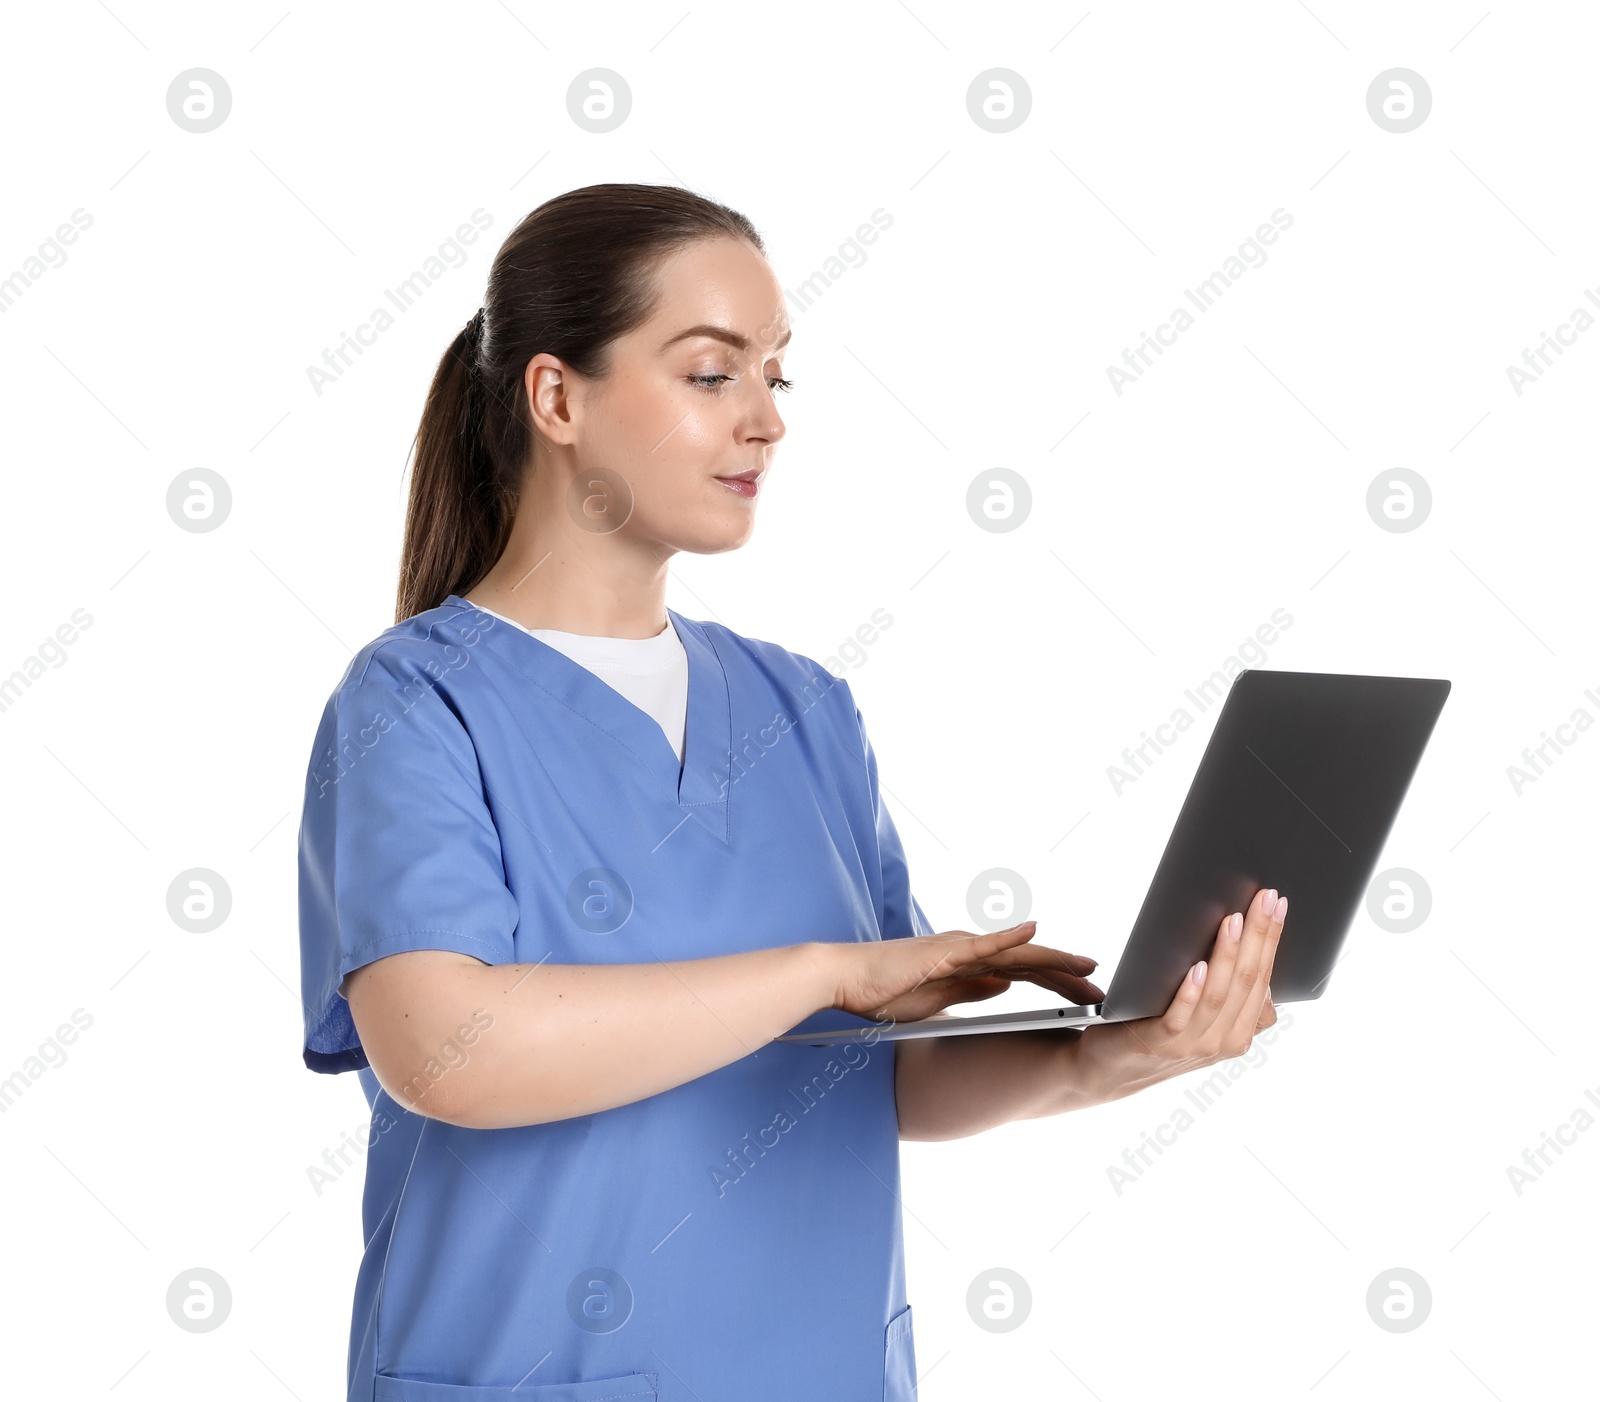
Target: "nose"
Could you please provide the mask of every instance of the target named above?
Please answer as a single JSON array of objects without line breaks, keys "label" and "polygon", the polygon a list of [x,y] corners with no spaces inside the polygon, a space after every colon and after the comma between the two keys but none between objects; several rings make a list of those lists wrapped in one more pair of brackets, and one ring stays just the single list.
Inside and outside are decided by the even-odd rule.
[{"label": "nose", "polygon": [[786,426],[778,410],[772,389],[761,380],[759,389],[755,391],[756,403],[752,411],[753,416],[747,437],[751,441],[765,441],[772,445],[781,440],[786,432]]}]

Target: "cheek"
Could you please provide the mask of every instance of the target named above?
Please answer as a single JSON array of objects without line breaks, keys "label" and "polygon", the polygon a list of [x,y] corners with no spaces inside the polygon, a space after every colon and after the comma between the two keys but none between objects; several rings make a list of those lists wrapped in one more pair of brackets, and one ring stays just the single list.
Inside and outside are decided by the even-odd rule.
[{"label": "cheek", "polygon": [[722,432],[716,408],[703,402],[688,401],[673,406],[673,411],[662,418],[663,430],[671,433],[661,444],[660,451],[664,452],[676,446],[681,450],[686,447],[703,448],[721,439]]},{"label": "cheek", "polygon": [[662,406],[659,412],[652,413],[643,428],[638,454],[634,459],[649,476],[657,480],[681,479],[703,474],[727,442],[729,430],[723,420],[726,410],[699,392],[691,389],[687,392],[693,398],[679,397]]},{"label": "cheek", "polygon": [[724,434],[722,419],[728,411],[719,398],[678,381],[643,377],[620,384],[604,418],[614,438],[614,445],[623,448],[632,460],[662,467],[682,457],[696,457],[721,440]]},{"label": "cheek", "polygon": [[708,493],[724,491],[706,479],[719,460],[714,444],[717,438],[704,416],[681,407],[663,423],[651,420],[630,446],[617,453],[616,462],[631,464],[622,470],[633,486],[635,518],[640,526],[674,535],[689,522],[704,515],[708,507]]}]

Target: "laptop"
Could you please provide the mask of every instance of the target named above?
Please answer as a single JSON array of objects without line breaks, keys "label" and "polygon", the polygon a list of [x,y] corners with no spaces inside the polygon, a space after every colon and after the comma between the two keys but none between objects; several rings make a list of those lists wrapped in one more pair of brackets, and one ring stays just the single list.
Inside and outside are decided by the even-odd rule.
[{"label": "laptop", "polygon": [[1246,907],[1260,887],[1275,887],[1291,901],[1270,978],[1274,1004],[1317,999],[1323,994],[1451,686],[1449,680],[1246,669],[1233,681],[1103,1002],[974,1016],[943,1013],[913,1022],[878,1024],[832,1008],[823,1013],[854,1020],[847,1027],[791,1032],[775,1040],[819,1045],[1092,1025],[1163,1015],[1192,965],[1210,955],[1223,916]]}]

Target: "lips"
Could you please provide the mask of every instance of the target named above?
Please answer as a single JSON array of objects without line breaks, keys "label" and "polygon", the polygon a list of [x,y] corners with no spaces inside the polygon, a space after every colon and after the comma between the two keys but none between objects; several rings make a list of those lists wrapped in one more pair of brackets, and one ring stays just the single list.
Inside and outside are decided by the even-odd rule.
[{"label": "lips", "polygon": [[731,491],[745,498],[752,498],[757,494],[759,481],[764,475],[764,469],[751,469],[735,475],[721,476],[716,479]]}]

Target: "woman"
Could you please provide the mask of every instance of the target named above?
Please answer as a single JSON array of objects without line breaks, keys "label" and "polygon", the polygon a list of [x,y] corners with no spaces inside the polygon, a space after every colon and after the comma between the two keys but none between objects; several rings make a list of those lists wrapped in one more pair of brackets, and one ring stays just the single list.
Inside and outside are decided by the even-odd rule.
[{"label": "woman", "polygon": [[305,1062],[316,1071],[357,1069],[373,1113],[349,1368],[349,1398],[426,1402],[912,1398],[915,1370],[898,1201],[898,1138],[944,1139],[1104,1101],[1242,1051],[1274,1017],[1266,986],[1286,904],[1268,891],[1229,924],[1162,1018],[1090,1029],[817,1048],[773,1038],[858,1017],[916,1020],[1029,980],[1076,1002],[1099,1001],[1090,959],[1032,944],[1033,922],[991,934],[935,933],[916,900],[851,688],[806,657],[664,607],[667,565],[674,552],[717,553],[744,545],[783,425],[775,403],[789,331],[781,289],[746,218],[679,188],[600,184],[555,198],[528,215],[496,255],[482,309],[441,359],[418,433],[395,624],[357,653],[329,702],[316,738],[300,835]]}]

